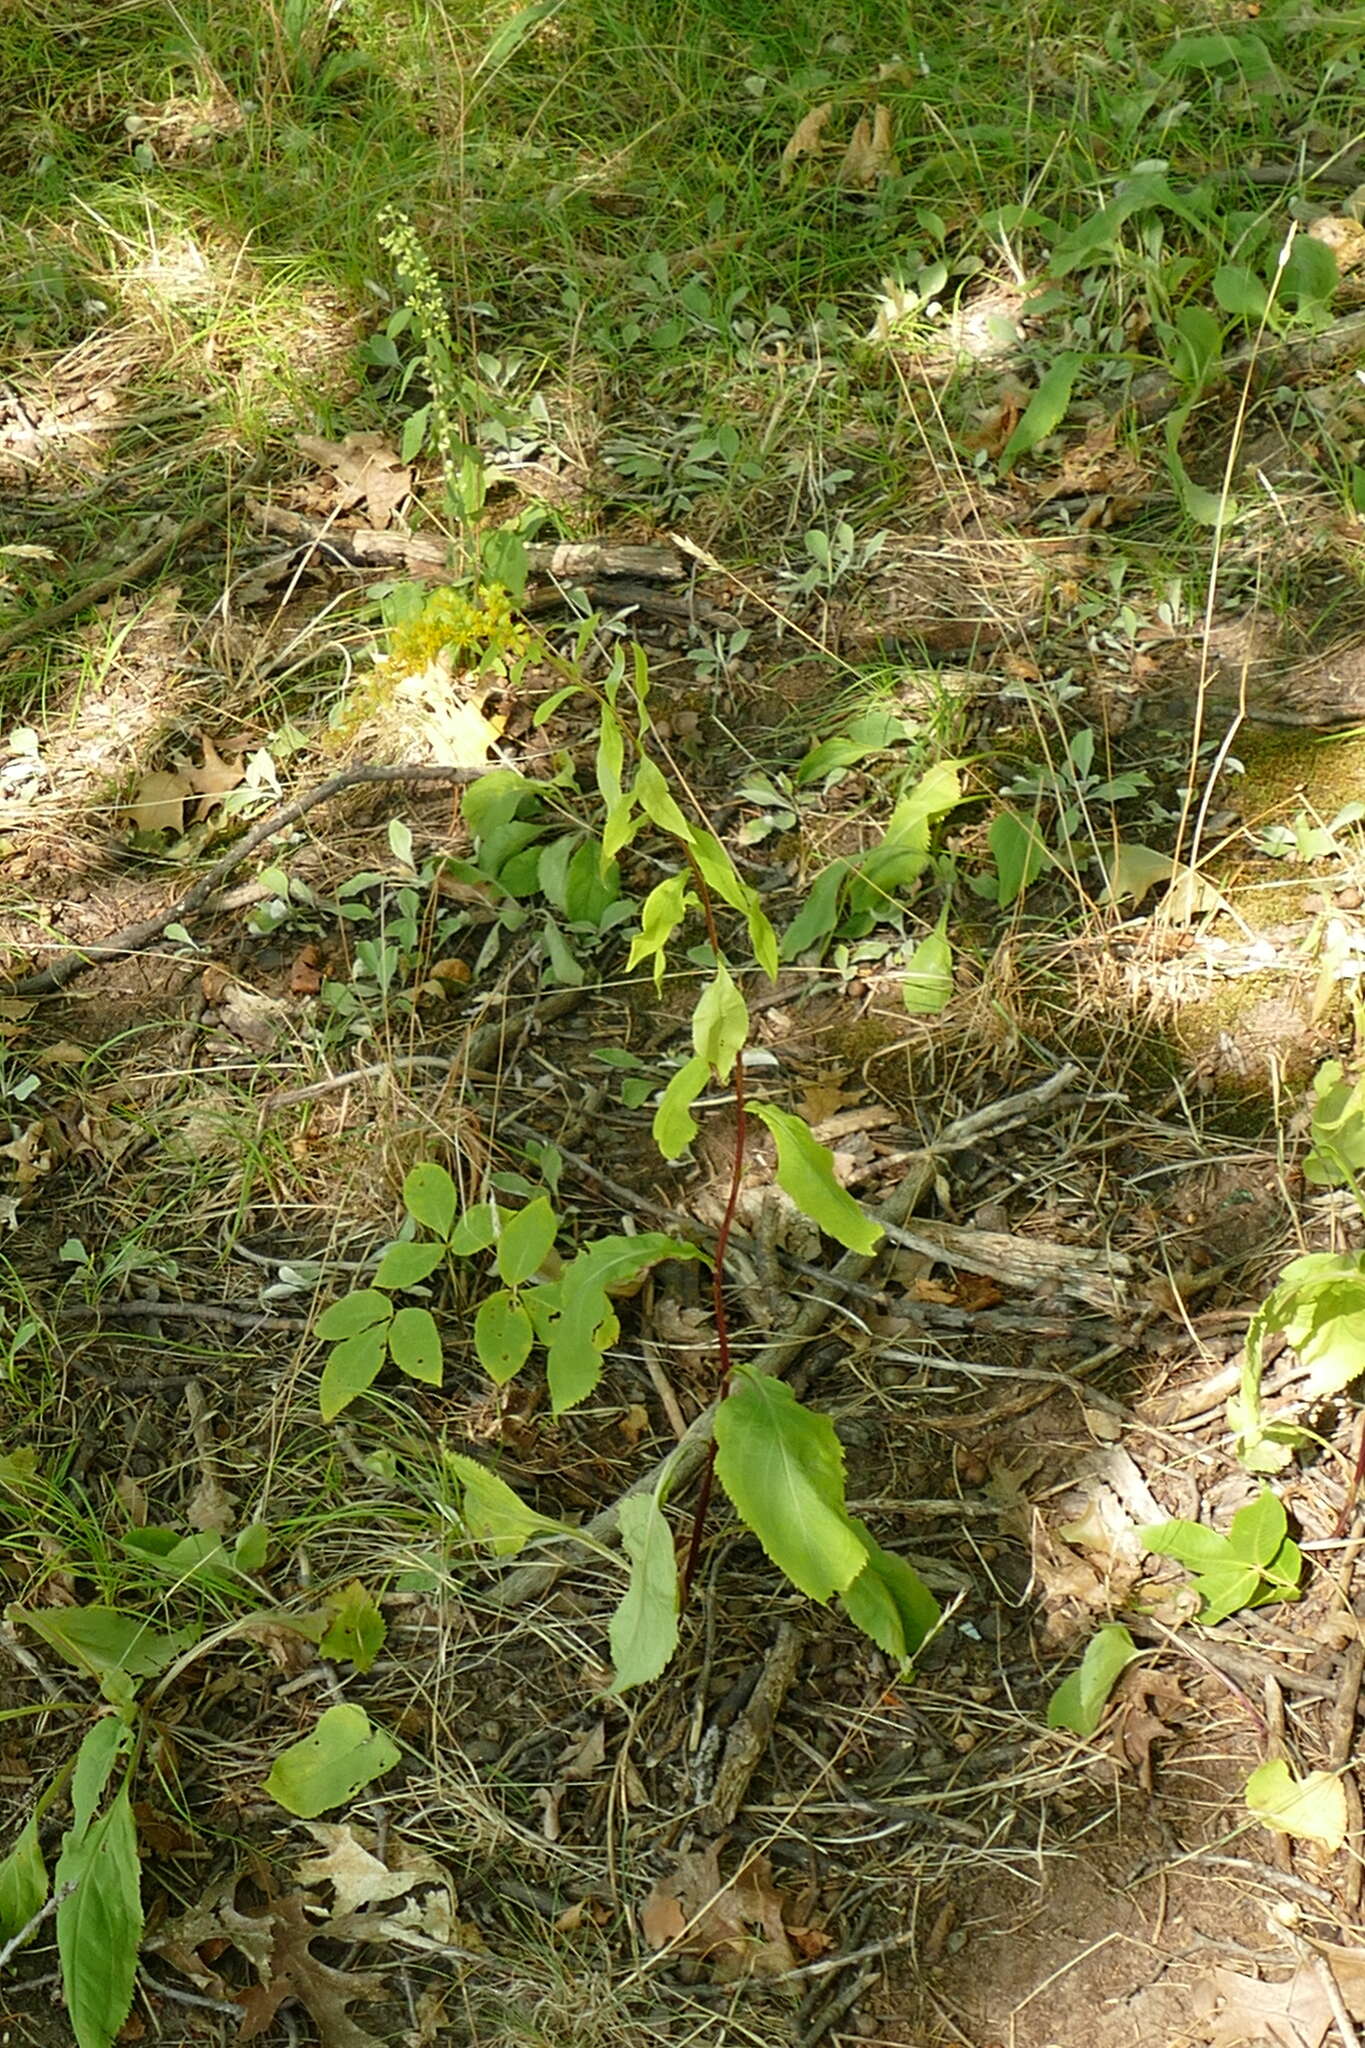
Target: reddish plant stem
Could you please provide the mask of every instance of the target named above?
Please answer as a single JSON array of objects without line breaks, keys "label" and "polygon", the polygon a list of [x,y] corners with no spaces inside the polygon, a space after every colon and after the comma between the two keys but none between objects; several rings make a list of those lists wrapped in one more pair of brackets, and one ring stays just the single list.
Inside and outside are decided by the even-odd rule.
[{"label": "reddish plant stem", "polygon": [[[730,1390],[732,1367],[725,1296],[725,1256],[733,1227],[744,1168],[747,1132],[743,1045],[736,1055],[733,1079],[735,1103],[735,1131],[730,1188],[715,1243],[712,1290],[719,1368],[718,1401],[724,1401]],[[680,1580],[679,1611],[686,1607],[698,1564],[713,1486],[717,1444],[713,1433],[700,1480],[689,1546]],[[718,963],[721,957],[711,894],[694,860],[692,866],[704,913],[711,949]]]}]

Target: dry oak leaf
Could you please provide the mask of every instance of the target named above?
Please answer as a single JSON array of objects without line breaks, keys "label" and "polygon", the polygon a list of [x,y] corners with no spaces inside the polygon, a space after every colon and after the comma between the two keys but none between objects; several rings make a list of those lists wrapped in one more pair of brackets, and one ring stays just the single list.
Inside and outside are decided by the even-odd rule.
[{"label": "dry oak leaf", "polygon": [[201,820],[210,814],[215,803],[244,780],[244,766],[240,755],[228,759],[220,756],[207,734],[199,734],[202,753],[202,766],[185,771],[190,789],[202,799],[195,809],[195,820]]},{"label": "dry oak leaf", "polygon": [[719,1843],[678,1857],[673,1872],[657,1883],[639,1911],[641,1933],[653,1949],[674,1945],[685,1953],[702,1957],[710,1964],[714,1980],[723,1984],[748,1976],[772,1977],[796,1966],[796,1957],[783,1922],[782,1900],[772,1884],[769,1860],[760,1854],[744,1864],[735,1878],[725,1882],[719,1871]]},{"label": "dry oak leaf", "polygon": [[340,487],[336,509],[345,510],[366,502],[373,525],[382,529],[389,525],[400,502],[412,492],[412,470],[404,465],[381,432],[348,433],[339,444],[311,435],[296,435],[296,446],[321,468],[332,471]]},{"label": "dry oak leaf", "polygon": [[1248,2048],[1248,2044],[1271,2044],[1271,2048],[1320,2048],[1334,2021],[1328,1992],[1315,1971],[1302,1963],[1289,1979],[1274,1983],[1215,1966],[1203,1991],[1205,1999],[1217,1998],[1218,2011],[1202,2021],[1211,2048]]},{"label": "dry oak leaf", "polygon": [[779,172],[779,184],[784,187],[791,178],[795,164],[805,157],[818,157],[828,145],[825,139],[825,131],[832,114],[832,103],[824,103],[808,113],[798,125],[783,150]]},{"label": "dry oak leaf", "polygon": [[136,835],[153,834],[169,831],[178,835],[183,831],[185,801],[195,792],[189,774],[155,770],[144,775],[126,814]]},{"label": "dry oak leaf", "polygon": [[899,175],[899,164],[894,152],[890,108],[878,103],[871,124],[864,116],[858,120],[837,174],[837,182],[844,187],[855,189],[870,189],[883,179]]}]

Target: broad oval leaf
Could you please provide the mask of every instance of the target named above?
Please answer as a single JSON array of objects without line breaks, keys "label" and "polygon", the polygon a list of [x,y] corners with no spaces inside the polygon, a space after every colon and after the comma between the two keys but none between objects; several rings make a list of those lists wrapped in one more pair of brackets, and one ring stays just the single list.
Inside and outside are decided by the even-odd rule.
[{"label": "broad oval leaf", "polygon": [[500,1291],[487,1297],[479,1304],[474,1323],[475,1349],[483,1368],[498,1385],[506,1384],[519,1371],[529,1357],[534,1340],[533,1324],[526,1308],[510,1292]]},{"label": "broad oval leaf", "polygon": [[609,1638],[615,1674],[611,1690],[614,1695],[659,1676],[671,1659],[678,1641],[678,1572],[672,1532],[657,1499],[651,1495],[625,1495],[618,1509],[618,1528],[623,1548],[631,1564],[627,1590],[609,1622]]},{"label": "broad oval leaf", "polygon": [[905,1009],[911,1015],[939,1015],[953,997],[953,947],[944,932],[937,930],[925,937],[915,948],[902,973],[902,986]]},{"label": "broad oval leaf", "polygon": [[799,1117],[768,1104],[755,1104],[753,1113],[771,1129],[778,1148],[777,1182],[802,1212],[828,1235],[855,1252],[870,1255],[884,1235],[883,1226],[865,1212],[835,1179],[833,1157]]},{"label": "broad oval leaf", "polygon": [[399,1309],[388,1329],[388,1349],[393,1362],[409,1377],[426,1385],[441,1386],[443,1374],[443,1352],[437,1325],[428,1310],[415,1306]]},{"label": "broad oval leaf", "polygon": [[413,1167],[406,1176],[403,1189],[404,1205],[415,1221],[442,1238],[449,1237],[458,1206],[458,1194],[451,1176],[444,1168],[432,1162],[421,1162]]},{"label": "broad oval leaf", "polygon": [[430,1276],[448,1255],[445,1244],[424,1244],[400,1242],[390,1245],[383,1255],[375,1274],[376,1288],[403,1290],[420,1284]]},{"label": "broad oval leaf", "polygon": [[333,1342],[354,1337],[388,1321],[393,1312],[393,1306],[387,1295],[373,1288],[352,1291],[331,1305],[318,1319],[314,1327],[315,1334],[324,1341]]},{"label": "broad oval leaf", "polygon": [[454,1256],[469,1257],[490,1248],[497,1238],[497,1218],[491,1202],[483,1201],[470,1205],[449,1234],[447,1247]]},{"label": "broad oval leaf", "polygon": [[497,1264],[500,1277],[508,1287],[516,1287],[531,1279],[540,1268],[554,1243],[560,1221],[547,1197],[539,1196],[524,1208],[505,1217],[497,1242]]},{"label": "broad oval leaf", "polygon": [[716,1474],[740,1517],[755,1534],[769,1558],[801,1590],[821,1602],[848,1590],[867,1563],[868,1553],[844,1509],[843,1452],[829,1417],[804,1409],[784,1382],[740,1368],[729,1396],[720,1403],[715,1415]]},{"label": "broad oval leaf", "polygon": [[1019,457],[1032,451],[1060,426],[1070,403],[1072,391],[1082,365],[1082,358],[1077,352],[1060,354],[1044,375],[999,457],[1001,472],[1007,473]]},{"label": "broad oval leaf", "polygon": [[319,1403],[322,1419],[328,1423],[370,1387],[384,1364],[387,1351],[387,1326],[379,1329],[371,1329],[335,1345],[324,1366],[319,1389]]},{"label": "broad oval leaf", "polygon": [[372,1726],[364,1710],[348,1701],[332,1705],[323,1712],[312,1734],[277,1755],[263,1788],[277,1803],[299,1818],[311,1819],[344,1803],[399,1762],[401,1752],[385,1732]]},{"label": "broad oval leaf", "polygon": [[1238,1559],[1261,1566],[1269,1565],[1276,1557],[1287,1536],[1287,1516],[1282,1501],[1269,1488],[1263,1488],[1257,1498],[1234,1513],[1228,1532],[1228,1542]]}]

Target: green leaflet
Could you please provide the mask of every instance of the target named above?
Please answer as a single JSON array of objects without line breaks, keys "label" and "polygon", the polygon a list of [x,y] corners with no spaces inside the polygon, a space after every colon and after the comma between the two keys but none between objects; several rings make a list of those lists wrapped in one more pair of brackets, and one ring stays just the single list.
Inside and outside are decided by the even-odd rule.
[{"label": "green leaflet", "polygon": [[405,1178],[403,1190],[404,1203],[409,1213],[416,1221],[442,1239],[449,1237],[458,1206],[458,1195],[453,1179],[445,1169],[434,1163],[426,1162],[414,1166]]},{"label": "green leaflet", "polygon": [[754,1104],[752,1113],[772,1131],[778,1148],[777,1181],[805,1216],[809,1217],[821,1230],[855,1252],[870,1254],[884,1235],[882,1225],[866,1214],[835,1178],[833,1158],[799,1117],[765,1103]]},{"label": "green leaflet", "polygon": [[672,1532],[655,1496],[627,1495],[620,1503],[618,1525],[622,1546],[630,1562],[629,1584],[608,1626],[614,1669],[613,1695],[656,1678],[669,1663],[678,1641],[678,1575]]},{"label": "green leaflet", "polygon": [[540,1268],[554,1243],[558,1228],[558,1218],[547,1197],[539,1196],[523,1209],[506,1217],[497,1241],[497,1264],[500,1277],[508,1287],[516,1287],[531,1279]]},{"label": "green leaflet", "polygon": [[716,1474],[742,1520],[751,1529],[774,1564],[805,1594],[822,1602],[847,1590],[868,1562],[868,1552],[844,1510],[843,1452],[829,1418],[801,1407],[785,1383],[740,1368],[729,1396],[720,1405],[715,1416]]},{"label": "green leaflet", "polygon": [[1078,353],[1064,353],[1058,357],[1044,375],[1000,456],[1001,474],[1007,473],[1019,457],[1032,451],[1061,425],[1069,405],[1073,388],[1084,360]]},{"label": "green leaflet", "polygon": [[655,886],[644,900],[640,916],[640,930],[632,939],[627,961],[627,970],[632,971],[645,960],[651,961],[656,988],[660,988],[666,963],[666,948],[694,900],[688,890],[686,873],[681,871]]},{"label": "green leaflet", "polygon": [[664,1090],[652,1121],[652,1136],[661,1155],[668,1160],[677,1158],[687,1151],[700,1128],[690,1108],[706,1086],[711,1074],[710,1062],[703,1055],[693,1055],[672,1077]]},{"label": "green leaflet", "polygon": [[940,1621],[939,1604],[910,1565],[902,1558],[881,1548],[858,1517],[849,1517],[849,1524],[865,1546],[866,1562],[862,1571],[839,1596],[851,1620],[893,1660],[902,1664],[912,1658]]},{"label": "green leaflet", "polygon": [[642,1232],[635,1236],[607,1236],[585,1247],[566,1267],[559,1283],[559,1307],[551,1322],[546,1368],[554,1415],[559,1415],[588,1397],[601,1375],[604,1348],[614,1340],[619,1327],[610,1299],[610,1290],[629,1283],[654,1264],[666,1258],[694,1259],[703,1256],[696,1247],[657,1232]]},{"label": "green leaflet", "polygon": [[0,1944],[12,1940],[38,1913],[47,1899],[49,1884],[40,1844],[38,1817],[34,1815],[25,1826],[14,1846],[0,1864]]},{"label": "green leaflet", "polygon": [[712,980],[697,1002],[692,1021],[692,1036],[696,1057],[703,1060],[723,1083],[730,1078],[737,1058],[748,1036],[749,1023],[747,1007],[724,962],[718,965]]}]

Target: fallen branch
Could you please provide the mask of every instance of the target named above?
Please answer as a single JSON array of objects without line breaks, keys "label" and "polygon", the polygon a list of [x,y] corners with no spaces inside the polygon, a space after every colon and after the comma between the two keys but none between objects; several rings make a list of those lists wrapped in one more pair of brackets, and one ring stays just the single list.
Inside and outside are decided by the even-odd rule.
[{"label": "fallen branch", "polygon": [[227,489],[202,512],[159,539],[123,565],[92,581],[68,598],[32,614],[0,634],[0,656],[26,641],[57,627],[150,573],[166,559],[226,515],[236,497],[264,470],[265,456],[258,456]]},{"label": "fallen branch", "polygon": [[[445,581],[458,573],[448,541],[438,536],[377,529],[329,527],[277,506],[256,505],[251,509],[259,527],[302,544],[313,543],[325,548],[331,555],[359,566],[399,567],[418,580]],[[569,584],[616,578],[675,583],[687,575],[687,564],[675,547],[655,545],[619,545],[598,541],[528,544],[526,552],[529,574]]]},{"label": "fallen branch", "polygon": [[[615,1535],[622,1499],[653,1494],[665,1478],[673,1495],[693,1477],[707,1458],[718,1404],[714,1402],[693,1420],[684,1438],[661,1463],[638,1478],[624,1494],[585,1524],[579,1542],[571,1539],[557,1558],[512,1569],[486,1596],[494,1607],[509,1608],[542,1595],[575,1560],[573,1552],[589,1553]],[[1079,1070],[1067,1065],[1041,1084],[975,1112],[949,1126],[906,1177],[889,1201],[872,1215],[878,1222],[902,1225],[933,1186],[942,1155],[974,1145],[983,1135],[999,1132],[1037,1113],[1075,1082]],[[802,1305],[795,1324],[745,1362],[750,1371],[780,1378],[822,1330],[833,1308],[830,1300],[811,1296]],[[859,1280],[877,1256],[849,1251],[837,1263],[830,1277],[835,1291],[844,1280]]]},{"label": "fallen branch", "polygon": [[140,952],[160,938],[169,926],[193,918],[249,854],[319,804],[351,787],[419,782],[453,785],[475,780],[485,769],[434,765],[373,765],[344,770],[271,811],[214,863],[194,885],[157,917],[132,925],[91,946],[64,952],[42,969],[17,980],[0,983],[6,994],[30,997],[55,993],[99,962]]}]

